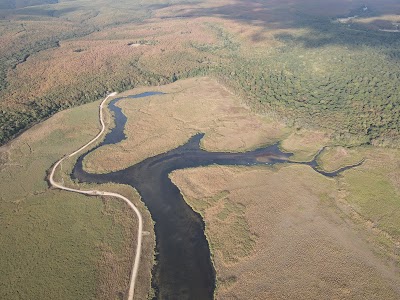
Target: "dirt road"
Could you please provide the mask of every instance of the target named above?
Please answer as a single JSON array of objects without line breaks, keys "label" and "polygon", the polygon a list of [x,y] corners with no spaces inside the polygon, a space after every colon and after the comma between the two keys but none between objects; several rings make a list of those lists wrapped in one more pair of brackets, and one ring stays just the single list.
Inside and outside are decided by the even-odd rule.
[{"label": "dirt road", "polygon": [[142,241],[143,231],[143,225],[142,216],[140,212],[134,204],[127,198],[119,194],[111,192],[95,190],[79,190],[67,187],[59,183],[54,180],[54,175],[57,168],[65,159],[72,157],[79,153],[88,147],[96,141],[101,137],[105,130],[105,126],[103,112],[104,103],[105,104],[109,97],[115,96],[117,93],[115,92],[110,94],[104,99],[100,105],[99,110],[99,117],[101,125],[101,130],[96,137],[83,146],[79,149],[72,153],[60,159],[53,167],[50,174],[49,179],[50,184],[54,187],[63,190],[87,195],[98,196],[110,196],[118,198],[122,200],[127,203],[132,210],[136,213],[138,219],[137,244],[135,257],[131,273],[129,289],[128,296],[127,300],[133,300],[135,284],[140,260],[141,252]]}]

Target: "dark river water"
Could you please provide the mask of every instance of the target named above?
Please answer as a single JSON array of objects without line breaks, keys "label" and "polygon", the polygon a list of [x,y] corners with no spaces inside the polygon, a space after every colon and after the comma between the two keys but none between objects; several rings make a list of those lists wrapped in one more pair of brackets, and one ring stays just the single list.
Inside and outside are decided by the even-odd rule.
[{"label": "dark river water", "polygon": [[[136,188],[150,212],[155,224],[157,255],[157,264],[153,272],[153,286],[156,291],[156,299],[164,299],[173,300],[177,299],[204,300],[212,299],[215,287],[215,271],[211,262],[209,246],[204,233],[204,223],[200,215],[192,210],[185,202],[179,190],[169,178],[168,174],[175,170],[196,167],[214,165],[269,165],[288,162],[291,154],[282,152],[277,144],[243,153],[209,152],[202,150],[199,145],[204,134],[197,134],[189,139],[187,143],[168,152],[147,159],[123,170],[106,174],[93,174],[85,172],[82,168],[82,159],[94,149],[81,156],[74,167],[72,177],[76,178],[82,182],[94,182],[99,183],[112,182],[130,185]],[[97,148],[107,144],[117,143],[125,139],[124,130],[126,119],[120,108],[114,105],[122,98],[118,98],[110,101],[109,108],[114,114],[116,125],[106,136],[104,141]],[[321,174],[332,177],[353,166],[347,167],[331,173],[320,171],[317,163],[314,159],[311,163],[305,163]],[[128,97],[134,99],[160,94],[151,92]]]}]

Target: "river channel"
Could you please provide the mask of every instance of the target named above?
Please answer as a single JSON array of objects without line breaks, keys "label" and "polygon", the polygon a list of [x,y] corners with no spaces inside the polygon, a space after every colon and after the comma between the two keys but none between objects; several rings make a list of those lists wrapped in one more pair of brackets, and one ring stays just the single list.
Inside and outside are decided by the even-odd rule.
[{"label": "river channel", "polygon": [[[159,93],[151,92],[112,100],[108,106],[113,113],[116,125],[106,136],[103,142],[95,148],[79,157],[73,170],[72,177],[82,182],[102,183],[111,182],[131,185],[138,191],[150,212],[155,224],[157,263],[153,272],[153,286],[156,291],[156,299],[165,300],[179,299],[204,300],[213,299],[215,284],[215,272],[211,260],[209,246],[204,233],[205,226],[201,216],[192,210],[184,200],[178,188],[173,184],[168,175],[174,170],[213,165],[239,165],[243,166],[260,165],[271,165],[279,163],[295,163],[290,161],[291,153],[285,153],[280,150],[277,144],[270,146],[242,153],[208,152],[200,148],[200,142],[204,134],[200,133],[190,138],[186,144],[167,152],[147,159],[137,164],[122,170],[105,174],[92,174],[83,170],[82,161],[87,154],[104,145],[117,143],[126,138],[124,132],[126,118],[119,107],[114,105],[120,100],[128,98],[135,99],[152,96]],[[334,177],[349,167],[344,168],[331,173],[320,171],[316,159],[311,162],[305,163],[324,176]]]}]

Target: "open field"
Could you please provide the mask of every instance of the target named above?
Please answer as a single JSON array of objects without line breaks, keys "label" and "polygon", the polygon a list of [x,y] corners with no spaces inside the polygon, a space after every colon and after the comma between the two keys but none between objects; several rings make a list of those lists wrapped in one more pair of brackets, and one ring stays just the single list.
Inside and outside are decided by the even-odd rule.
[{"label": "open field", "polygon": [[[244,99],[253,110],[277,116],[289,126],[311,127],[334,132],[334,139],[344,145],[370,144],[399,146],[398,124],[399,112],[398,100],[399,60],[399,36],[371,29],[377,21],[392,22],[400,10],[398,3],[393,0],[375,1],[322,1],[311,0],[293,1],[203,0],[195,1],[165,0],[143,1],[120,1],[111,5],[109,0],[93,1],[79,0],[40,5],[41,1],[12,3],[0,10],[0,55],[1,59],[0,82],[0,143],[3,143],[28,126],[60,110],[98,99],[109,90],[121,91],[135,87],[164,84],[179,78],[206,75],[218,78]],[[332,22],[334,18],[361,13],[353,27]],[[364,15],[362,9],[364,4],[370,8]]]},{"label": "open field", "polygon": [[[206,233],[211,246],[218,279],[217,299],[243,299],[318,298],[325,295],[329,298],[352,299],[397,299],[400,292],[397,288],[400,278],[398,222],[399,173],[398,150],[373,147],[349,148],[331,146],[324,149],[319,159],[322,167],[330,171],[365,159],[364,165],[347,171],[335,179],[328,179],[305,166],[287,165],[270,168],[214,167],[177,171],[170,175],[190,205],[204,217],[206,224]],[[128,138],[119,144],[97,149],[85,164],[99,172],[122,168],[155,154],[167,151],[186,141],[191,134],[200,131],[206,132],[203,145],[207,150],[223,150],[240,151],[278,140],[284,149],[294,151],[294,159],[309,160],[319,150],[334,143],[327,133],[302,129],[290,129],[271,119],[252,113],[221,85],[208,78],[197,78],[178,82],[150,90],[162,91],[170,94],[147,98],[121,100],[120,105],[128,117],[126,132]],[[225,126],[229,120],[227,112],[238,120],[234,126]],[[138,88],[121,95],[138,94],[150,89]],[[245,141],[243,148],[237,141],[241,139]],[[115,152],[115,159],[108,155]],[[252,139],[259,136],[260,140]]]},{"label": "open field", "polygon": [[[393,282],[398,282],[399,241],[397,207],[399,194],[397,150],[380,150],[372,147],[367,149],[328,148],[320,158],[325,169],[334,169],[362,156],[366,158],[366,163],[357,169],[348,171],[339,180],[340,193],[334,180],[325,179],[307,167],[287,166],[276,169],[260,168],[224,168],[216,167],[175,172],[172,177],[190,204],[205,217],[207,227],[206,232],[211,245],[218,278],[217,299],[243,298],[256,292],[253,298],[314,297],[324,294],[342,298],[367,298],[373,293],[386,299],[399,297]],[[108,299],[114,295],[124,293],[130,267],[129,253],[133,242],[131,234],[135,218],[119,204],[112,201],[102,201],[77,195],[48,190],[43,178],[51,163],[89,139],[97,129],[97,103],[58,114],[30,130],[2,149],[2,220],[5,229],[1,235],[3,247],[4,278],[1,293],[11,300],[14,294],[42,297],[43,293],[67,299],[82,297],[89,299]],[[128,118],[127,143],[146,143],[148,153],[164,151],[181,143],[192,133],[202,130],[207,131],[204,146],[215,150],[236,149],[242,151],[280,138],[300,155],[313,152],[320,147],[320,133],[308,131],[292,131],[264,117],[254,115],[222,86],[207,78],[177,82],[158,89],[171,94],[152,98],[120,102]],[[138,300],[148,293],[152,262],[152,251],[144,252],[148,255],[142,261],[142,275],[138,284]],[[139,137],[161,134],[183,132],[181,139],[166,139],[169,143],[161,148],[156,138],[146,141],[134,140],[138,125],[143,131]],[[107,186],[101,188],[116,191],[138,201],[137,197],[129,187]],[[171,112],[169,121],[154,125],[149,121],[162,112]],[[244,122],[225,132],[229,115],[223,116],[227,112]],[[72,165],[65,164],[63,179],[69,185],[77,186],[64,175],[69,173]],[[199,117],[205,105],[215,122]],[[145,240],[145,247],[153,250],[154,240]],[[244,147],[239,147],[238,136],[246,142]],[[112,148],[119,155],[124,155],[117,145]],[[147,90],[143,88],[125,93],[139,93]],[[147,219],[147,228],[151,231],[151,222]],[[121,167],[132,162],[122,161]],[[99,166],[103,165],[102,160],[97,157]]]},{"label": "open field", "polygon": [[[91,197],[49,189],[45,180],[46,172],[54,162],[65,154],[77,148],[94,136],[98,129],[98,102],[72,110],[65,111],[34,127],[15,140],[0,149],[1,156],[0,185],[1,194],[0,205],[1,209],[0,222],[2,229],[0,235],[1,245],[1,271],[0,299],[42,299],[46,298],[59,299],[117,299],[126,293],[134,253],[135,237],[131,234],[136,231],[135,215],[116,199]],[[154,237],[150,218],[140,201],[139,197],[132,188],[120,186],[107,186],[103,188],[121,193],[134,200],[145,214],[145,229],[151,233],[144,240],[145,255],[142,260],[137,299],[145,299],[150,290],[151,269],[153,262]],[[69,168],[65,165],[64,170]]]},{"label": "open field", "polygon": [[[356,164],[364,159],[368,158],[368,148],[357,147],[355,148],[347,148],[340,146],[336,147],[329,147],[325,148],[318,158],[319,163],[322,168],[326,171],[334,171],[346,166]],[[369,148],[370,150],[373,148]]]},{"label": "open field", "polygon": [[349,170],[346,174],[340,181],[340,187],[346,192],[343,196],[346,201],[359,213],[364,217],[370,227],[380,230],[388,235],[395,243],[394,252],[399,251],[400,247],[400,215],[400,152],[397,150],[389,149],[384,151],[373,149],[367,149],[365,155],[366,160],[364,164],[358,168],[353,170]]},{"label": "open field", "polygon": [[181,80],[169,85],[152,88],[141,88],[126,92],[121,95],[137,94],[146,91],[160,91],[168,94],[140,99],[132,99],[126,98],[118,103],[128,119],[125,131],[127,139],[115,145],[108,145],[95,150],[86,157],[84,162],[85,168],[93,172],[102,172],[123,169],[144,159],[165,152],[185,143],[195,133],[202,132],[206,134],[202,142],[202,147],[209,151],[243,151],[273,143],[283,138],[288,129],[281,123],[261,115],[254,114],[236,97],[214,80],[207,78],[196,78],[192,79]]},{"label": "open field", "polygon": [[[322,165],[328,170],[346,164],[361,156],[366,158],[365,165],[347,172],[337,181],[325,179],[306,167],[294,166],[275,169],[217,168],[181,171],[172,176],[190,204],[204,215],[217,269],[219,298],[231,298],[236,290],[246,293],[254,290],[270,297],[292,297],[292,294],[281,294],[282,289],[294,291],[306,281],[316,283],[311,289],[297,291],[305,298],[322,293],[356,298],[356,286],[362,286],[366,297],[373,291],[388,299],[397,297],[391,283],[397,280],[398,256],[398,218],[396,213],[399,196],[397,150],[381,150],[371,147],[363,149],[328,148],[321,157]],[[51,164],[64,154],[70,152],[94,136],[97,129],[97,102],[63,112],[29,130],[11,143],[1,148],[2,221],[5,229],[1,234],[2,244],[8,246],[2,248],[4,283],[1,289],[2,296],[9,298],[19,294],[41,298],[43,294],[72,299],[79,297],[98,299],[107,299],[125,292],[131,263],[129,254],[135,241],[131,234],[135,218],[117,202],[48,190],[44,177]],[[93,165],[107,169],[110,150],[120,159],[114,166],[121,168],[151,155],[165,151],[185,142],[190,135],[199,131],[207,132],[202,146],[210,150],[242,151],[279,140],[300,157],[311,154],[332,141],[326,135],[308,130],[291,130],[273,119],[254,114],[223,86],[208,78],[198,78],[176,82],[156,89],[170,94],[151,98],[121,101],[121,105],[128,118],[127,131],[128,139],[117,145],[111,146],[103,155],[94,154]],[[144,299],[149,292],[150,272],[153,262],[154,239],[150,236],[145,242],[146,251],[138,284],[138,299]],[[146,211],[132,188],[107,185],[99,188],[116,191],[133,199],[142,211]],[[294,286],[286,286],[284,278],[290,275],[282,272],[285,257],[296,272],[309,274],[292,280]],[[332,270],[322,279],[317,276],[326,266],[306,264],[311,260],[318,261],[317,253],[323,252]],[[263,293],[266,284],[255,279],[271,275],[270,267],[277,271],[282,281],[272,287],[274,280],[270,277],[269,294]],[[63,181],[71,186],[78,186],[67,177],[72,165],[63,165]],[[262,248],[280,255],[285,247],[288,252],[282,258],[262,256]],[[316,248],[311,253],[301,252],[315,242]],[[148,215],[145,227],[152,235],[152,225]],[[149,89],[141,88],[123,94],[136,94]],[[283,225],[274,223],[284,214],[286,219]],[[259,268],[250,275],[242,271],[252,269],[256,264]],[[385,259],[393,266],[383,272]],[[279,242],[275,248],[270,246],[269,239]],[[267,228],[277,228],[275,236]],[[141,152],[140,144],[147,146]],[[246,274],[245,280],[237,274]],[[373,252],[381,253],[378,259]],[[338,261],[347,263],[335,266]],[[261,258],[265,264],[256,263]],[[374,195],[379,195],[378,203]]]},{"label": "open field", "polygon": [[312,160],[317,153],[325,146],[331,142],[329,133],[323,132],[306,130],[302,129],[303,130],[296,130],[290,134],[287,138],[282,141],[281,146],[282,149],[289,152],[296,153],[291,159],[297,161],[308,161]]},{"label": "open field", "polygon": [[[338,196],[335,180],[327,179],[304,166],[284,166],[274,170],[259,167],[254,168],[220,167],[212,167],[175,171],[171,178],[178,185],[189,204],[204,216],[206,224],[206,233],[211,245],[218,278],[218,286],[215,299],[398,299],[400,294],[399,286],[400,282],[398,256],[396,262],[377,256],[373,246],[365,241],[365,232],[360,232],[350,223],[343,219],[335,203]],[[391,205],[390,199],[383,197],[380,201]]]},{"label": "open field", "polygon": [[323,169],[328,170],[334,170],[346,165],[357,163],[362,159],[365,160],[363,164],[355,169],[346,171],[344,175],[339,178],[338,183],[338,187],[340,191],[338,204],[346,214],[352,218],[355,222],[370,230],[384,249],[385,247],[389,255],[395,258],[399,255],[400,243],[399,219],[400,201],[400,152],[395,149],[387,149],[383,150],[372,147],[350,148],[337,147],[325,149],[319,159]]},{"label": "open field", "polygon": [[[327,146],[319,158],[322,167],[328,171],[365,159],[364,164],[333,179],[324,178],[307,167],[289,164],[272,168],[227,168],[213,167],[175,172],[171,177],[181,189],[188,203],[204,217],[218,277],[217,299],[308,299],[312,298],[347,299],[400,299],[400,257],[400,121],[400,34],[380,31],[397,27],[400,5],[398,0],[217,0],[121,0],[75,0],[11,0],[0,4],[0,146],[30,126],[54,115],[0,148],[0,299],[122,299],[126,293],[133,254],[135,218],[124,205],[111,199],[90,198],[49,189],[45,180],[46,172],[59,158],[77,148],[97,133],[97,102],[58,113],[62,110],[97,100],[110,91],[125,91],[124,96],[151,90],[169,93],[144,99],[124,100],[119,103],[128,118],[125,141],[96,150],[86,158],[85,168],[96,173],[121,169],[182,144],[194,133],[206,132],[201,146],[210,151],[243,151],[279,141],[283,150],[294,152],[294,161],[309,161],[322,147]],[[106,185],[101,188],[121,193],[132,199],[145,215],[145,247],[136,299],[151,297],[150,282],[154,251],[153,224],[137,193],[128,186]],[[69,180],[72,163],[63,165],[62,181],[76,187],[93,188]],[[356,15],[360,17],[344,25],[334,20]]]}]

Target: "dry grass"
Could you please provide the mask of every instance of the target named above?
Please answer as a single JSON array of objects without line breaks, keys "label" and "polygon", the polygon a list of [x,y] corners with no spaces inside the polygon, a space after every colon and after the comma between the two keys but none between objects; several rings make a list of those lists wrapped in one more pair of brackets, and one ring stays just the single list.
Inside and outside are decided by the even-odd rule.
[{"label": "dry grass", "polygon": [[[323,11],[314,1],[303,1],[302,6],[293,1],[273,1],[267,5],[257,4],[246,1],[220,1],[216,3],[209,1],[201,1],[196,3],[173,5],[155,11],[152,17],[145,22],[123,24],[125,18],[121,10],[119,18],[122,24],[116,27],[104,28],[85,37],[73,39],[60,43],[60,46],[31,55],[26,62],[9,71],[7,79],[9,86],[5,95],[8,105],[25,102],[36,97],[41,97],[53,89],[61,89],[79,85],[80,81],[84,80],[89,82],[101,80],[103,84],[108,84],[104,77],[112,73],[116,81],[125,79],[130,71],[126,67],[131,61],[137,61],[147,71],[165,75],[187,71],[192,68],[215,62],[221,58],[207,52],[199,51],[191,47],[191,43],[204,44],[212,44],[217,42],[215,34],[209,30],[206,23],[219,24],[234,34],[243,46],[243,53],[247,55],[252,48],[255,56],[258,51],[264,52],[266,48],[281,45],[273,36],[282,33],[299,33],[301,29],[291,28],[289,21],[295,12],[306,8],[308,13],[313,7],[312,14],[318,14],[329,11],[332,15],[338,13],[332,8],[349,9],[345,2],[333,5],[325,2]],[[89,17],[87,21],[90,25],[99,23],[109,23],[110,14],[101,7],[97,7],[92,17],[89,3],[82,3],[82,8],[88,16],[80,16],[78,11],[68,14],[59,20],[56,25],[52,18],[43,16],[41,20],[20,20],[14,16],[2,28],[0,53],[11,53],[16,45],[56,36],[61,32],[72,32],[81,26],[81,21]],[[129,47],[128,43],[143,40],[151,43],[142,47]],[[173,18],[185,15],[183,19]],[[249,20],[241,19],[249,15]],[[242,14],[236,15],[240,9]],[[73,52],[78,49],[82,52]],[[328,4],[330,9],[325,9]],[[61,3],[58,8],[62,9]]]},{"label": "dry grass", "polygon": [[128,119],[125,131],[127,139],[116,145],[110,145],[102,147],[89,155],[85,158],[85,167],[92,172],[104,172],[110,170],[116,170],[125,168],[146,158],[172,149],[186,142],[190,136],[198,132],[206,133],[201,146],[210,151],[243,151],[277,141],[285,134],[286,129],[279,123],[253,113],[228,91],[213,80],[206,78],[196,78],[194,79],[182,80],[166,86],[151,88],[140,88],[125,93],[122,95],[135,94],[151,90],[164,92],[168,95],[154,96],[147,98],[121,100],[120,105]]},{"label": "dry grass", "polygon": [[321,149],[330,142],[329,135],[323,132],[301,129],[290,134],[287,138],[282,141],[281,146],[285,151],[292,152],[294,153],[293,160],[302,161],[308,161],[312,159],[318,152]]},{"label": "dry grass", "polygon": [[[0,148],[2,163],[0,169],[0,224],[2,228],[0,235],[1,250],[0,275],[0,299],[116,299],[126,294],[132,262],[136,228],[136,218],[124,204],[109,198],[103,199],[49,189],[45,180],[46,172],[54,162],[64,155],[73,151],[93,137],[98,132],[98,102],[75,109],[64,111],[42,123],[35,126],[7,145]],[[153,264],[154,244],[153,224],[149,215],[136,192],[130,187],[107,185],[106,189],[121,193],[131,198],[144,214],[145,228],[151,234],[144,239],[144,254],[140,270],[137,292],[137,299],[145,299],[150,292],[151,269]],[[64,165],[62,170],[67,171],[68,167]]]},{"label": "dry grass", "polygon": [[366,153],[366,149],[360,148],[362,147],[356,148],[347,148],[339,146],[340,147],[330,147],[325,149],[321,154],[318,159],[319,163],[324,170],[330,172],[328,171],[333,171],[337,170],[342,167],[348,166],[349,165],[353,165],[359,162],[365,158]]},{"label": "dry grass", "polygon": [[[299,299],[320,298],[361,299],[377,298],[396,299],[399,295],[395,285],[399,283],[397,262],[398,254],[379,250],[378,244],[365,242],[364,235],[374,241],[383,238],[372,230],[362,230],[351,223],[337,206],[343,198],[343,193],[349,193],[348,200],[353,209],[361,213],[362,220],[367,221],[369,213],[373,218],[374,205],[384,207],[377,212],[385,214],[396,207],[392,192],[380,193],[389,188],[380,180],[375,186],[364,180],[357,181],[358,169],[346,172],[340,181],[341,193],[337,188],[336,181],[327,179],[304,166],[290,166],[274,170],[259,168],[252,169],[240,168],[214,167],[174,172],[171,177],[180,188],[189,204],[203,215],[207,226],[206,231],[212,250],[218,278],[217,299],[278,299],[282,298]],[[129,139],[91,158],[93,165],[108,160],[107,153],[114,147],[116,156],[126,166],[135,162],[126,160],[123,156],[146,157],[171,148],[185,141],[189,135],[200,130],[207,133],[203,144],[206,148],[215,150],[234,149],[241,150],[250,148],[256,144],[251,138],[260,133],[265,134],[264,139],[268,141],[286,137],[282,146],[286,149],[295,152],[297,159],[308,160],[330,140],[325,133],[301,129],[287,136],[287,130],[279,127],[278,135],[262,126],[245,128],[247,123],[227,122],[229,115],[234,120],[244,120],[238,116],[245,114],[247,108],[228,99],[229,93],[209,79],[184,80],[156,89],[170,94],[151,98],[125,101],[120,103],[128,118],[127,132]],[[325,168],[332,169],[368,154],[368,149],[345,149],[336,147],[327,149],[321,159]],[[394,234],[399,227],[396,222],[397,214],[386,214],[378,226],[386,233]],[[370,165],[373,157],[378,160],[371,167],[376,171],[382,162],[379,157],[389,155],[383,161],[394,163],[396,154],[390,155],[381,150],[380,156],[365,156]],[[245,147],[240,149],[234,138],[242,135],[250,138]],[[392,167],[385,182],[397,182],[398,175]],[[210,138],[217,130],[226,132],[218,142]],[[374,202],[373,197],[365,197],[365,193],[372,195],[381,193],[380,202]],[[393,247],[395,240],[385,240],[383,246]],[[262,122],[259,116],[253,115],[248,120]],[[133,90],[135,94],[149,90],[143,88]],[[213,121],[204,116],[204,106]],[[377,257],[375,251],[384,255],[384,259]],[[371,175],[371,180],[382,178],[376,175]],[[369,184],[368,190],[362,182]],[[367,199],[363,203],[356,199]],[[112,166],[102,165],[106,169]],[[387,263],[393,265],[389,269]],[[210,101],[218,99],[225,101]]]},{"label": "dry grass", "polygon": [[[399,295],[392,286],[398,285],[398,260],[400,168],[397,151],[374,151],[366,153],[367,161],[362,167],[346,172],[339,181],[341,192],[337,196],[335,183],[316,174],[306,167],[293,166],[277,170],[215,167],[177,172],[172,176],[182,189],[187,201],[204,215],[218,273],[218,299],[336,298],[341,299],[398,299]],[[59,114],[30,130],[6,147],[0,148],[0,197],[1,253],[0,298],[60,299],[60,290],[66,299],[111,299],[121,297],[127,282],[127,274],[131,261],[126,257],[134,241],[130,233],[135,224],[130,213],[123,206],[112,202],[49,190],[43,178],[46,170],[62,155],[75,149],[91,137],[97,128],[97,113],[95,104]],[[206,65],[219,65],[230,52],[225,49],[217,54],[197,50],[190,44],[212,45],[220,41],[205,23],[216,24],[233,35],[233,41],[241,44],[237,52],[245,57],[267,55],[281,44],[274,36],[283,33],[303,36],[308,29],[291,28],[292,19],[299,13],[332,16],[349,13],[349,8],[371,3],[364,1],[331,0],[327,1],[311,0],[297,1],[293,0],[260,2],[224,0],[168,6],[155,12],[151,20],[107,27],[86,37],[61,42],[59,47],[34,54],[13,70],[8,71],[8,89],[4,91],[2,107],[23,105],[36,97],[50,95],[52,99],[69,101],[66,91],[74,90],[91,91],[110,87],[128,78],[134,83],[139,69],[166,76]],[[146,99],[121,101],[121,105],[128,118],[127,131],[128,139],[118,145],[108,146],[93,153],[84,163],[92,172],[120,169],[184,143],[192,134],[201,131],[206,133],[202,146],[208,150],[243,151],[284,138],[288,132],[281,124],[254,114],[236,98],[212,80],[203,78],[177,82],[169,86],[153,88],[170,94]],[[88,15],[72,12],[56,25],[52,18],[28,20],[10,18],[1,22],[0,53],[5,55],[31,43],[74,29],[73,21],[91,20],[87,24],[101,25],[119,20],[123,22],[130,20],[129,12],[119,12],[102,1],[103,9]],[[394,267],[389,267],[371,253],[371,245],[366,245],[347,223],[343,222],[332,208],[337,199],[341,199],[360,215],[362,220],[389,237]],[[330,140],[325,133],[302,130],[292,133],[281,145],[285,149],[296,153],[295,159],[308,160]],[[359,150],[332,148],[321,157],[325,169],[333,169],[356,159],[360,154]],[[138,299],[145,299],[148,292],[154,240],[148,238],[138,286]],[[128,195],[144,210],[133,190],[125,187],[105,186]],[[397,0],[385,0],[386,11],[398,6]],[[331,71],[330,67],[316,65],[315,73]],[[149,44],[133,47],[128,45],[144,39]],[[142,88],[127,92],[131,94],[150,90]],[[147,215],[146,228],[152,228]],[[392,21],[394,17],[382,16]]]},{"label": "dry grass", "polygon": [[[264,168],[232,168],[214,167],[176,171],[172,176],[175,183],[179,186],[188,202],[205,216],[207,236],[211,243],[218,279],[217,299],[398,299],[400,292],[398,288],[400,281],[398,274],[398,267],[388,267],[385,261],[376,256],[372,247],[360,238],[360,233],[342,219],[335,208],[336,190],[334,181],[323,177],[305,166],[282,167],[275,171]],[[231,224],[241,215],[245,219],[240,230]],[[232,260],[231,253],[238,253],[241,247],[247,247],[248,251],[242,252]],[[225,209],[228,202],[233,209]]]}]

